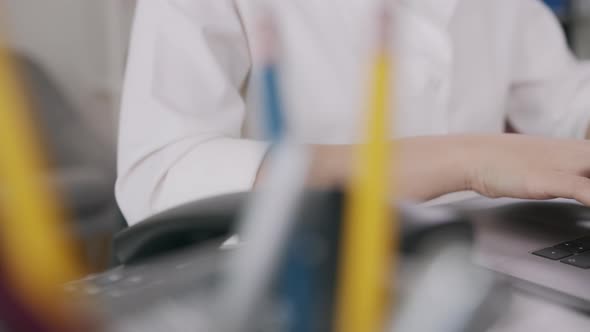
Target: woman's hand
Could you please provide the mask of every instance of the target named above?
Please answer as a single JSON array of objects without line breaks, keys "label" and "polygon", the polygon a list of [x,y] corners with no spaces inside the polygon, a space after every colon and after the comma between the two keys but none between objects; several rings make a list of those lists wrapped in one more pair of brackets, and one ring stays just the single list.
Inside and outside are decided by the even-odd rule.
[{"label": "woman's hand", "polygon": [[[399,152],[396,162],[397,176],[392,178],[399,190],[398,196],[405,199],[426,200],[448,193],[465,190],[473,190],[488,197],[508,197],[532,199],[571,198],[590,205],[590,153],[590,143],[583,141],[549,139],[516,135],[457,135],[408,138],[401,139],[396,142]],[[312,187],[344,186],[352,174],[352,158],[354,147],[345,145],[337,146],[320,145],[312,147],[315,155],[308,181]]]},{"label": "woman's hand", "polygon": [[468,176],[469,182],[469,188],[489,197],[509,197],[535,199],[568,198],[577,200],[586,205],[590,205],[590,142],[584,141],[548,139],[515,135],[502,135],[498,136],[483,136],[465,139],[466,157],[473,156],[471,170]]}]

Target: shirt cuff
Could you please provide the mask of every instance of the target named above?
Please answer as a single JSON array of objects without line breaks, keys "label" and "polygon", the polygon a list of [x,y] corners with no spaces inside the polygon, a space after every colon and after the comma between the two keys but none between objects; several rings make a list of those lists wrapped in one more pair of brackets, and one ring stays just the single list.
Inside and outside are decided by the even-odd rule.
[{"label": "shirt cuff", "polygon": [[161,187],[154,204],[153,208],[158,212],[189,202],[214,196],[237,192],[250,191],[253,187],[258,171],[269,147],[268,143],[258,141],[239,139],[216,139],[200,144],[186,155],[170,169]]}]

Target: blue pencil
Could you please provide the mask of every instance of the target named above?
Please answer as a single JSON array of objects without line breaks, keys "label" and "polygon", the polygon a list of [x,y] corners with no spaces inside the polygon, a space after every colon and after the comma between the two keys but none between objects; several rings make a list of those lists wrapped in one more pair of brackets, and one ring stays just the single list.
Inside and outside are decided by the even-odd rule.
[{"label": "blue pencil", "polygon": [[[283,258],[282,267],[278,272],[278,292],[286,305],[287,313],[286,332],[313,332],[313,287],[315,283],[315,278],[313,268],[307,264],[309,252],[301,247],[305,242],[300,237],[306,233],[296,232],[287,239],[286,251]],[[270,15],[264,15],[260,30],[261,44],[261,57],[262,65],[261,70],[262,90],[264,105],[264,116],[267,134],[278,150],[282,144],[287,142],[285,120],[282,106],[280,90],[279,63],[276,50],[277,46],[276,27]]]},{"label": "blue pencil", "polygon": [[263,86],[265,118],[266,127],[269,139],[276,143],[282,140],[285,131],[284,116],[282,112],[281,102],[281,98],[278,85],[278,68],[277,64],[273,62],[270,62],[265,64],[262,70]]}]

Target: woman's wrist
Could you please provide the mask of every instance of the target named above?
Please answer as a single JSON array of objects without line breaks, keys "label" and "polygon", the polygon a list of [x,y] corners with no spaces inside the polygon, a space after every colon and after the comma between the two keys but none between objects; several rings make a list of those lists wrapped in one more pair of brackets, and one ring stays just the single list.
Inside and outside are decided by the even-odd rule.
[{"label": "woman's wrist", "polygon": [[453,182],[452,188],[452,192],[472,190],[472,186],[473,180],[477,173],[478,167],[480,163],[480,152],[482,148],[477,142],[476,138],[465,136],[449,136],[449,142],[444,143],[449,152],[448,155],[448,172],[452,178]]},{"label": "woman's wrist", "polygon": [[428,200],[449,193],[467,190],[471,189],[471,179],[474,173],[475,161],[467,137],[457,136],[425,136],[399,139],[400,152],[397,161],[399,165],[398,177],[400,197],[408,199],[421,200]]}]

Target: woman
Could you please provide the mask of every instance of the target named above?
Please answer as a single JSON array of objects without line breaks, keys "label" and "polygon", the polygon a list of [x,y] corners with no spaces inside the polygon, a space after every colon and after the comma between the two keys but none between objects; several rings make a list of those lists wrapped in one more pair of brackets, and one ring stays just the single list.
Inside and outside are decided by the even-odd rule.
[{"label": "woman", "polygon": [[[501,135],[507,116],[520,133],[584,139],[590,118],[590,71],[572,59],[554,17],[536,0],[397,0],[395,7],[395,54],[398,65],[396,137],[402,149],[402,193],[405,198],[423,200],[459,190],[475,190],[485,195],[531,198],[568,197],[590,204],[590,186],[585,176],[590,169],[590,145],[580,141]],[[224,193],[251,189],[258,177],[263,177],[267,144],[260,139],[258,92],[254,83],[259,67],[255,56],[259,51],[254,41],[259,12],[256,0],[139,0],[122,105],[117,198],[130,224],[154,213],[188,201]],[[312,186],[330,186],[344,183],[349,175],[350,151],[359,140],[358,129],[367,94],[365,83],[374,47],[375,13],[379,1],[341,0],[272,1],[281,41],[281,76],[288,122],[297,139],[309,144],[315,156],[308,182]]]}]

